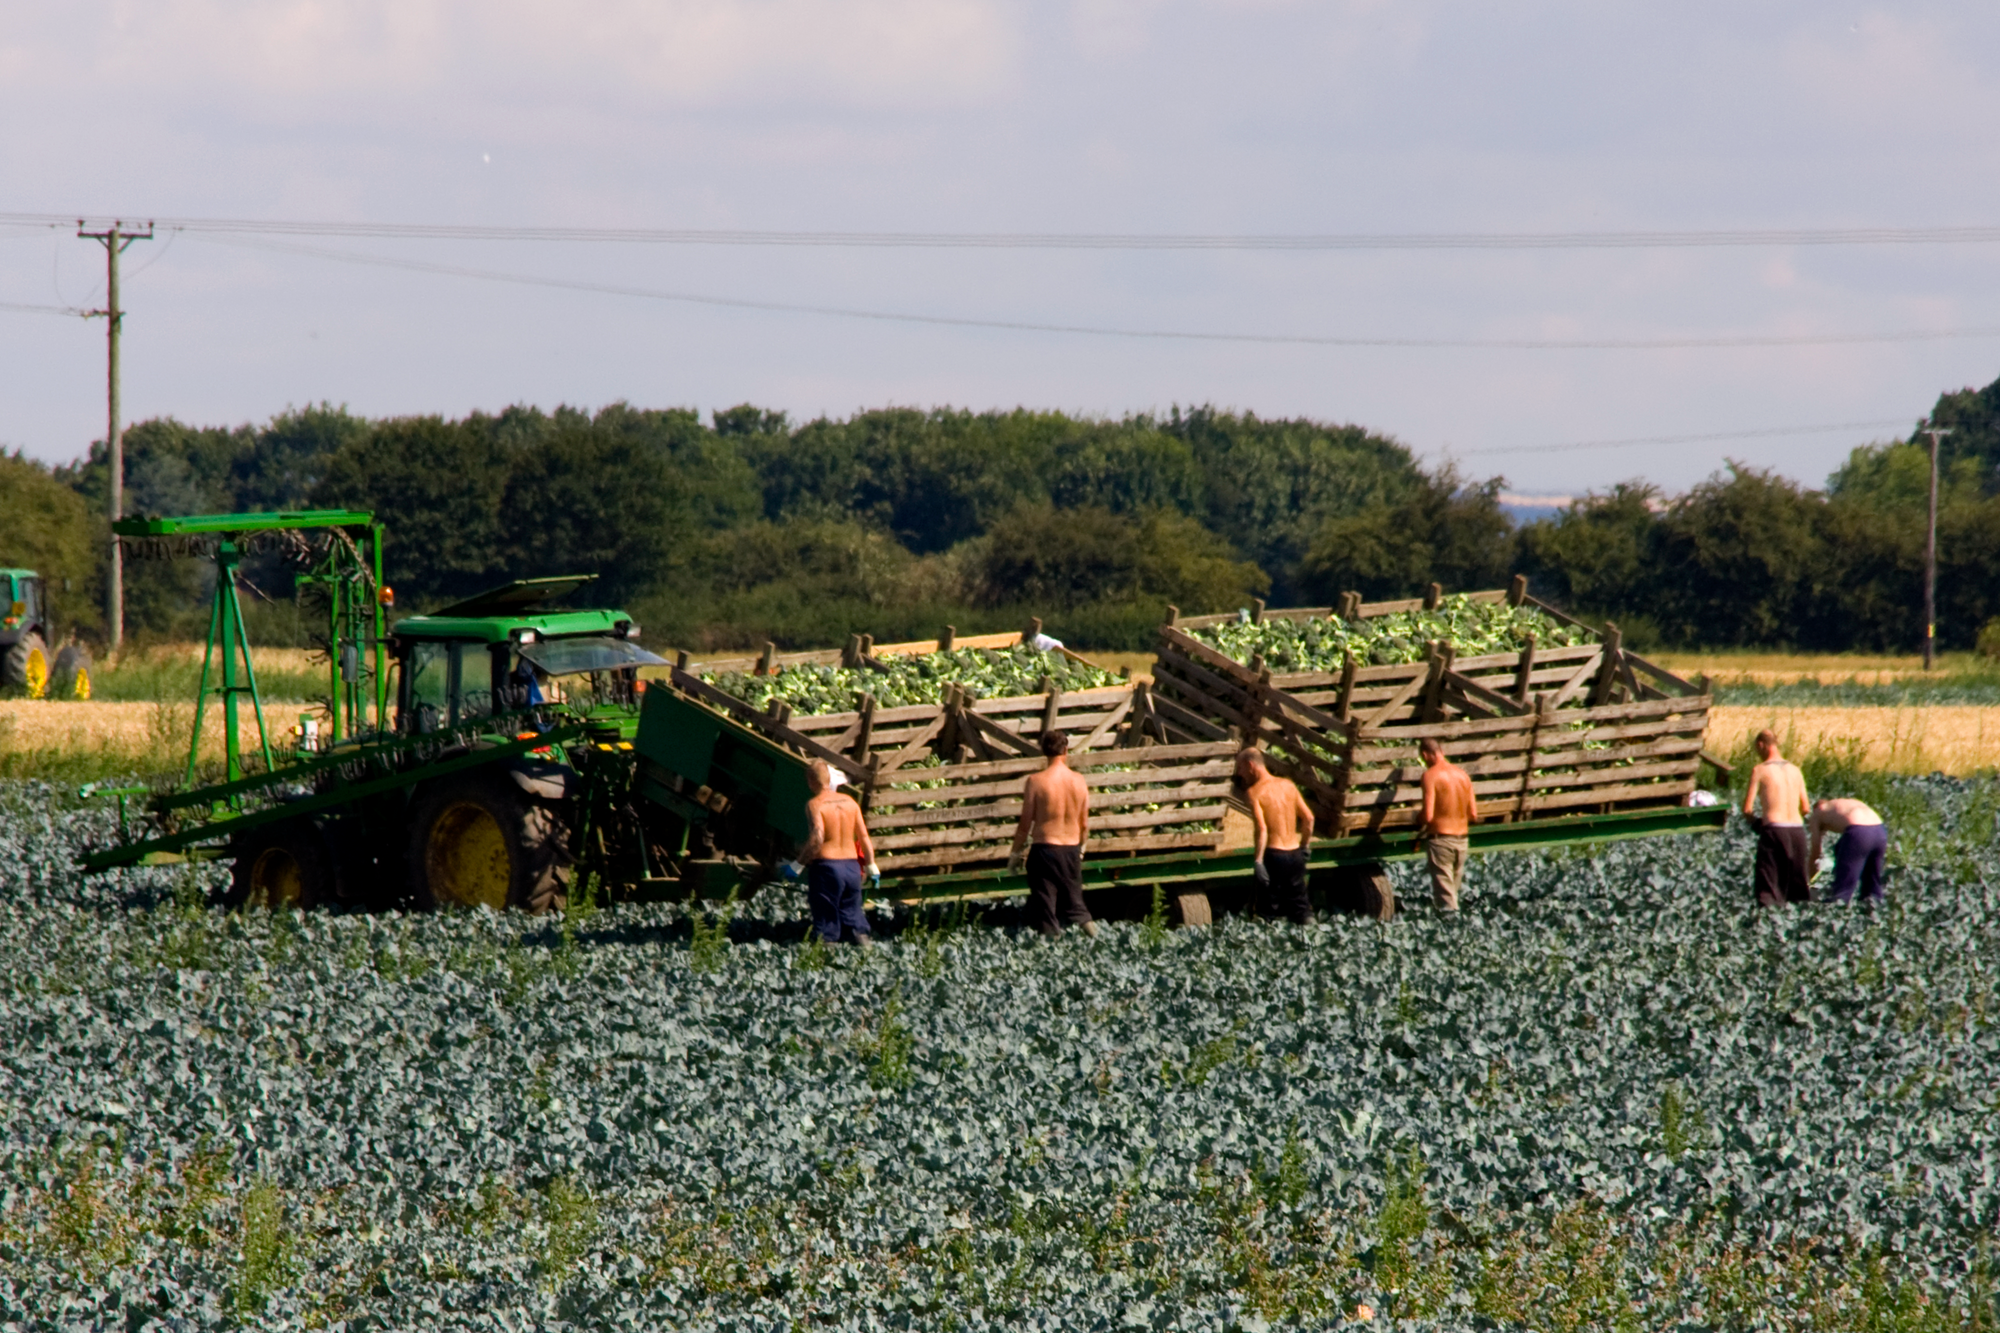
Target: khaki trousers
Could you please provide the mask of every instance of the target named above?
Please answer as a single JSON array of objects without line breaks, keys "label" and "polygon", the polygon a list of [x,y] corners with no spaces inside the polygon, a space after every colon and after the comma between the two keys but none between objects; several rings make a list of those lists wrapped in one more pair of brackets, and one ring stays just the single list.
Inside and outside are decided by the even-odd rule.
[{"label": "khaki trousers", "polygon": [[1466,835],[1439,835],[1426,840],[1426,856],[1432,882],[1434,905],[1444,911],[1458,911],[1458,893],[1468,855],[1469,843]]}]

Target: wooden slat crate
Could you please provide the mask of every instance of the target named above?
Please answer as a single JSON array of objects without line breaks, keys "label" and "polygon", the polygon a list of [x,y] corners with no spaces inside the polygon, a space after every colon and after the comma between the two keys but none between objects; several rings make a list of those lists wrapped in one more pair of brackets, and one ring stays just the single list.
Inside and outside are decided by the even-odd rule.
[{"label": "wooden slat crate", "polygon": [[[1340,673],[1279,673],[1236,662],[1183,630],[1223,622],[1228,617],[1203,617],[1164,625],[1154,677],[1156,711],[1193,734],[1199,722],[1215,733],[1258,740],[1273,752],[1274,767],[1299,781],[1319,813],[1326,835],[1411,825],[1421,818],[1419,740],[1431,734],[1472,774],[1483,820],[1518,819],[1577,811],[1601,813],[1679,803],[1694,786],[1711,699],[1706,690],[1624,650],[1615,627],[1579,646],[1458,658],[1449,643],[1434,644],[1425,662],[1361,667],[1350,658]],[[1340,608],[1257,612],[1263,618],[1299,619],[1337,611],[1354,619],[1436,606],[1441,596],[1436,587],[1422,601],[1363,604],[1351,593]],[[1510,589],[1471,594],[1475,600],[1532,605],[1560,617],[1525,595],[1524,580]]]},{"label": "wooden slat crate", "polygon": [[1070,762],[1092,788],[1091,831],[1085,855],[1095,858],[1179,849],[1214,850],[1222,845],[1237,745],[1220,732],[1199,737],[1163,718],[1146,682],[1080,691],[981,700],[955,689],[946,703],[798,717],[754,707],[676,667],[668,675],[671,686],[803,756],[822,759],[844,774],[867,809],[882,869],[904,874],[1005,862],[1020,809],[1023,779],[1043,766],[1038,739],[1051,726],[1070,735]]},{"label": "wooden slat crate", "polygon": [[[1214,851],[1223,846],[1225,817],[1232,794],[1234,744],[1208,743],[1091,750],[1071,756],[1071,764],[1084,778],[1091,792],[1090,831],[1084,854],[1089,859],[1176,850]],[[869,825],[884,873],[955,869],[1006,861],[1021,808],[1024,779],[1044,765],[1039,756],[905,769],[868,793]]]}]

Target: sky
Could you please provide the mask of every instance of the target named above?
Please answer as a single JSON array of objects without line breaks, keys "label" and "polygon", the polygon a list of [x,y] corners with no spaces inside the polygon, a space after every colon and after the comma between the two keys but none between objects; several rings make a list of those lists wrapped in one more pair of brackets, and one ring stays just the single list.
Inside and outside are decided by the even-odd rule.
[{"label": "sky", "polygon": [[[1967,4],[1679,3],[1171,0],[597,0],[587,5],[504,0],[12,0],[0,10],[0,214],[770,232],[1312,235],[2000,227],[2000,8]],[[1285,250],[797,246],[273,236],[163,230],[125,253],[124,416],[236,425],[323,400],[369,416],[494,411],[513,403],[778,408],[801,420],[888,405],[1052,408],[1112,418],[1194,404],[1360,424],[1519,494],[1559,496],[1639,477],[1679,491],[1735,460],[1819,485],[1855,445],[1905,435],[1941,392],[2000,379],[2000,242],[1719,247]],[[104,252],[67,226],[0,225],[0,445],[56,462],[104,433],[104,323],[17,306],[92,308],[103,304]],[[1260,339],[1502,343],[1844,338],[1889,333],[1952,336],[1741,347],[1362,346]]]}]

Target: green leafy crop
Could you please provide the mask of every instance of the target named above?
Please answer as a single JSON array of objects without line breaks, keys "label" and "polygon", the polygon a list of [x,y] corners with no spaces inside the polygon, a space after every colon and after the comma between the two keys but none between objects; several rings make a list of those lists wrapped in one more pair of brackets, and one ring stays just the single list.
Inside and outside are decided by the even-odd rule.
[{"label": "green leafy crop", "polygon": [[1274,673],[1338,672],[1350,652],[1362,666],[1410,663],[1423,660],[1432,641],[1445,640],[1462,656],[1518,651],[1531,633],[1540,648],[1575,646],[1593,641],[1589,631],[1553,619],[1529,605],[1518,608],[1459,595],[1445,598],[1437,610],[1402,612],[1355,622],[1333,617],[1302,621],[1271,619],[1260,622],[1228,622],[1191,631],[1194,636],[1243,664],[1260,655]]},{"label": "green leafy crop", "polygon": [[863,693],[873,694],[879,707],[942,703],[950,686],[962,686],[981,699],[1043,693],[1047,688],[1075,691],[1119,684],[1117,675],[1053,651],[1044,652],[1025,646],[1003,649],[961,649],[881,658],[881,667],[794,666],[761,677],[744,673],[725,673],[707,678],[717,687],[760,708],[780,699],[801,714],[811,715],[852,711]]}]

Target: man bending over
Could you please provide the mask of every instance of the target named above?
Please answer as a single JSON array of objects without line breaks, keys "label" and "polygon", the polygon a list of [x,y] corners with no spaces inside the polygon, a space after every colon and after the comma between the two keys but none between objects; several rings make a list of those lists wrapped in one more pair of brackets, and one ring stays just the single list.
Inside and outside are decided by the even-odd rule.
[{"label": "man bending over", "polygon": [[1845,903],[1854,899],[1858,887],[1861,903],[1882,903],[1886,898],[1883,875],[1888,839],[1886,826],[1880,815],[1862,801],[1852,798],[1823,798],[1813,805],[1807,865],[1810,871],[1818,867],[1823,834],[1830,832],[1841,834],[1834,848],[1834,880],[1827,901]]}]

